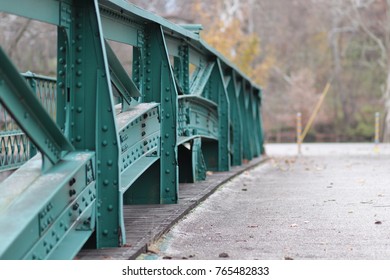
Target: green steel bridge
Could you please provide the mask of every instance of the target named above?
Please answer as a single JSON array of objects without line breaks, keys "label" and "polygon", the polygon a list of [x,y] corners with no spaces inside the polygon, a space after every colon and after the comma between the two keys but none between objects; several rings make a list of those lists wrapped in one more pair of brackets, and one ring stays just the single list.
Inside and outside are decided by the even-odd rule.
[{"label": "green steel bridge", "polygon": [[[261,155],[263,151],[263,139],[261,113],[261,89],[227,60],[200,39],[198,26],[179,26],[121,0],[20,0],[16,1],[0,0],[0,11],[48,23],[57,26],[57,76],[50,78],[29,72],[21,74],[0,47],[0,172],[16,170],[0,184],[0,259],[73,259],[83,246],[102,248],[125,246],[126,240],[123,207],[129,204],[173,204],[178,202],[178,187],[180,182],[197,182],[205,179],[207,170],[223,172]],[[107,41],[119,42],[133,47],[132,72],[130,76]]]}]

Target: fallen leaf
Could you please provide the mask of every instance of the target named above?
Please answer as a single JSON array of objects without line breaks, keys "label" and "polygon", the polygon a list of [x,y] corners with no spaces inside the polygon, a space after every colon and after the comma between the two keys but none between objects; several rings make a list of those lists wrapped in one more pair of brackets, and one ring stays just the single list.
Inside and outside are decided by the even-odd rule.
[{"label": "fallen leaf", "polygon": [[163,259],[172,259],[172,257],[170,256],[164,256]]},{"label": "fallen leaf", "polygon": [[298,227],[298,224],[291,224],[290,227]]},{"label": "fallen leaf", "polygon": [[212,171],[208,171],[207,170],[206,175],[209,176],[213,175],[213,172]]},{"label": "fallen leaf", "polygon": [[311,223],[308,221],[304,221],[305,224]]},{"label": "fallen leaf", "polygon": [[258,225],[248,225],[248,228],[258,228]]},{"label": "fallen leaf", "polygon": [[373,201],[371,200],[369,201],[365,201],[359,202],[362,204],[373,204]]},{"label": "fallen leaf", "polygon": [[356,182],[361,185],[365,184],[366,180],[361,178],[359,179],[357,179]]},{"label": "fallen leaf", "polygon": [[378,225],[381,224],[383,223],[380,221],[377,221],[374,223]]},{"label": "fallen leaf", "polygon": [[243,188],[242,191],[247,191],[247,189],[245,188]]},{"label": "fallen leaf", "polygon": [[285,255],[284,260],[294,260],[292,257],[286,256]]},{"label": "fallen leaf", "polygon": [[219,256],[221,258],[227,258],[230,256],[226,253],[220,253]]}]

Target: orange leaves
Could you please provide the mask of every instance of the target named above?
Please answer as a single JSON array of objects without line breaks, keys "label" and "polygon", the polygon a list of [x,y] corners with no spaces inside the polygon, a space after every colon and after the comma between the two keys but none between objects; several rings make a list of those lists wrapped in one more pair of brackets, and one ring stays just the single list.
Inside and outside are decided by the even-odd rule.
[{"label": "orange leaves", "polygon": [[194,9],[200,16],[200,20],[205,27],[201,34],[202,39],[218,51],[239,68],[239,69],[256,82],[264,86],[268,80],[270,68],[276,63],[275,57],[270,55],[261,57],[262,53],[260,46],[260,37],[256,34],[247,32],[246,23],[241,19],[246,11],[240,10],[233,13],[224,10],[222,1],[214,1],[208,3],[207,7],[199,3],[195,4]]}]

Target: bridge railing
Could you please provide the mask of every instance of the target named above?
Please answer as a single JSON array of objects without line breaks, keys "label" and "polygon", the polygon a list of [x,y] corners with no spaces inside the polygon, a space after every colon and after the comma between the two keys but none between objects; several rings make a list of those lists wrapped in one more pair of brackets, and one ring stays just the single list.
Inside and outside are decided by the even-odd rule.
[{"label": "bridge railing", "polygon": [[[96,248],[123,246],[126,242],[126,232],[133,230],[125,225],[124,208],[126,204],[177,203],[179,198],[179,182],[193,182],[205,179],[207,170],[228,171],[232,165],[238,165],[262,154],[261,89],[238,69],[203,41],[193,27],[178,26],[121,0],[87,0],[83,1],[53,0],[21,0],[0,2],[0,11],[46,22],[57,26],[57,74],[55,80],[33,75],[23,78],[7,56],[0,48],[0,101],[40,153],[28,161],[0,185],[0,258],[18,258],[35,259],[72,258],[86,242]],[[132,47],[132,70],[130,75],[109,45],[108,41],[115,41]],[[30,145],[26,145],[15,153],[22,153],[27,160],[31,155]],[[19,146],[8,139],[3,146]],[[8,131],[19,129],[12,124]],[[7,124],[12,122],[7,115]]]},{"label": "bridge railing", "polygon": [[[36,154],[37,150],[23,131],[19,127],[10,114],[0,103],[0,171],[12,170],[19,167]],[[38,98],[43,106],[53,119],[54,121],[56,117],[56,80],[55,78],[38,75],[28,72],[22,74],[22,75],[35,93],[37,98]]]}]

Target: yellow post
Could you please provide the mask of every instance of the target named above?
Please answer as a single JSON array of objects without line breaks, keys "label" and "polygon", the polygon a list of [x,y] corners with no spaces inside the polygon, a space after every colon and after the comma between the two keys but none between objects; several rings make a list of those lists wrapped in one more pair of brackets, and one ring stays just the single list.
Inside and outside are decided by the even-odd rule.
[{"label": "yellow post", "polygon": [[325,98],[330,88],[330,82],[328,82],[325,87],[318,102],[317,103],[312,114],[309,119],[308,123],[307,123],[303,132],[301,136],[301,139],[302,143],[312,125],[316,116],[318,113]]},{"label": "yellow post", "polygon": [[298,154],[301,154],[302,135],[302,117],[300,112],[298,112],[296,117],[297,125],[297,138]]},{"label": "yellow post", "polygon": [[380,122],[379,124],[380,118],[380,114],[381,113],[377,112],[375,114],[375,143],[374,150],[377,154],[379,151],[379,140],[380,126]]}]

